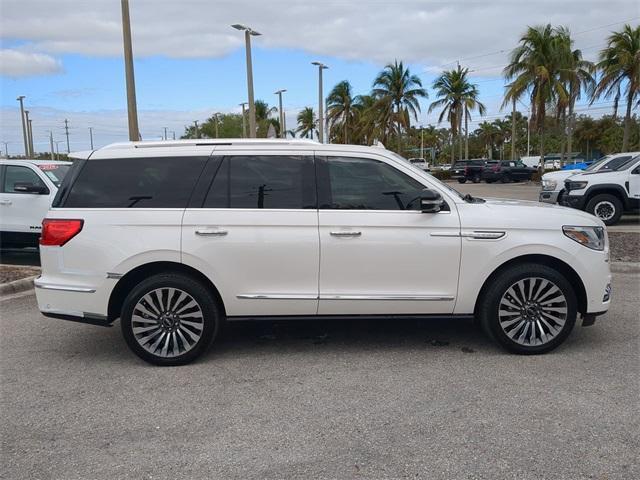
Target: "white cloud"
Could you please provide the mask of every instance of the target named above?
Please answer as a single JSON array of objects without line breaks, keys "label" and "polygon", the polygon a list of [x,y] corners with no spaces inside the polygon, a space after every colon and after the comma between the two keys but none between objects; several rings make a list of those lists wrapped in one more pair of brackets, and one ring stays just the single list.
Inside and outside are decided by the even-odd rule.
[{"label": "white cloud", "polygon": [[62,71],[62,66],[61,62],[50,55],[13,49],[0,49],[0,74],[6,76],[14,78],[31,76],[56,74]]},{"label": "white cloud", "polygon": [[[300,48],[314,54],[384,63],[395,58],[434,66],[503,49],[511,50],[527,25],[551,23],[566,25],[576,34],[576,42],[583,47],[601,46],[608,31],[618,27],[620,21],[633,20],[637,23],[639,14],[636,0],[510,0],[473,1],[451,0],[328,0],[313,2],[297,0],[133,0],[130,5],[135,55],[139,57],[161,55],[177,58],[219,57],[243,45],[242,34],[229,28],[232,23],[244,22],[264,34],[254,42],[265,47]],[[4,38],[25,40],[35,50],[57,54],[70,53],[104,56],[122,55],[122,38],[119,1],[107,0],[80,1],[76,0],[3,0],[3,12],[0,29]],[[479,68],[504,62],[503,54],[497,57],[485,57],[474,60],[469,66]]]}]

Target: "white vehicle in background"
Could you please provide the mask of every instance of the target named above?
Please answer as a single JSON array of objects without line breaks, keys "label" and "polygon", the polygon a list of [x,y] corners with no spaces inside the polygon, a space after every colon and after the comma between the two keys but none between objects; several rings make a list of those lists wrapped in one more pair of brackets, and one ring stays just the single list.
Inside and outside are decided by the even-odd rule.
[{"label": "white vehicle in background", "polygon": [[430,171],[430,167],[428,162],[427,162],[422,158],[417,157],[415,158],[410,158],[409,157],[408,162],[424,171],[428,172]]},{"label": "white vehicle in background", "polygon": [[15,160],[1,159],[0,164],[0,247],[7,248],[37,247],[41,231],[42,221],[51,205],[61,183],[71,166],[71,162],[33,160]]},{"label": "white vehicle in background", "polygon": [[533,168],[539,168],[540,164],[540,156],[525,156],[520,158],[520,161],[523,163],[527,166]]},{"label": "white vehicle in background", "polygon": [[429,174],[411,166],[403,157],[382,148],[288,140],[203,139],[115,144],[97,150],[73,166],[43,224],[41,247],[42,274],[35,282],[38,305],[44,316],[106,326],[119,318],[123,336],[133,352],[146,361],[161,365],[185,364],[203,353],[226,321],[375,318],[477,318],[490,338],[512,353],[533,354],[548,352],[567,339],[580,314],[586,326],[608,310],[612,296],[608,238],[604,224],[590,214],[540,203],[478,198],[461,194]]},{"label": "white vehicle in background", "polygon": [[570,177],[578,173],[582,173],[613,170],[623,163],[640,154],[640,152],[626,152],[622,153],[608,155],[598,160],[585,169],[563,170],[547,173],[542,176],[541,183],[541,190],[538,201],[553,204],[560,203],[565,192],[564,187],[564,182]]},{"label": "white vehicle in background", "polygon": [[614,225],[619,221],[623,213],[634,214],[640,213],[640,155],[635,155],[617,163],[615,167],[601,169],[597,171],[580,173],[574,175],[565,180],[565,194],[562,198],[562,205],[571,207],[585,211],[594,215],[607,225]]}]

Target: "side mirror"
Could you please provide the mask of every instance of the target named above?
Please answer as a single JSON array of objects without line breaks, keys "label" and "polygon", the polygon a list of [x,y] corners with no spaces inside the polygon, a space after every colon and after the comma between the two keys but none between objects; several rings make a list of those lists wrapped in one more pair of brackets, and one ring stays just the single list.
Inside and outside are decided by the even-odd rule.
[{"label": "side mirror", "polygon": [[15,183],[13,187],[14,192],[37,194],[48,194],[49,192],[46,186],[40,185],[35,185],[31,183]]},{"label": "side mirror", "polygon": [[438,213],[441,209],[444,201],[441,195],[437,192],[432,190],[427,189],[422,192],[420,199],[420,204],[422,213]]}]

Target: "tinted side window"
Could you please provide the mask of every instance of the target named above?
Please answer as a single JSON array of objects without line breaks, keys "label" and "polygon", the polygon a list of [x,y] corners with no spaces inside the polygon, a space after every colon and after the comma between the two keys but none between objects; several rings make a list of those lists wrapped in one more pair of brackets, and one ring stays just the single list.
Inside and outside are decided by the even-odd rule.
[{"label": "tinted side window", "polygon": [[204,208],[236,208],[297,209],[316,208],[316,190],[313,158],[309,156],[257,156],[229,156],[224,159],[215,177],[204,203]]},{"label": "tinted side window", "polygon": [[35,186],[47,187],[44,183],[34,171],[27,167],[21,166],[7,165],[5,172],[3,191],[7,193],[24,193],[15,190],[14,187],[21,184],[31,184]]},{"label": "tinted side window", "polygon": [[621,156],[615,158],[611,160],[605,165],[601,168],[602,171],[609,170],[616,170],[621,167],[625,165],[632,157],[630,156]]},{"label": "tinted side window", "polygon": [[64,203],[64,207],[71,208],[185,208],[195,184],[205,164],[208,157],[189,157],[131,158],[96,160],[87,161],[72,186]]},{"label": "tinted side window", "polygon": [[343,157],[327,157],[326,162],[330,186],[328,194],[329,198],[323,200],[320,208],[343,209],[383,210],[420,210],[419,198],[425,186],[393,167],[383,162],[371,159]]}]

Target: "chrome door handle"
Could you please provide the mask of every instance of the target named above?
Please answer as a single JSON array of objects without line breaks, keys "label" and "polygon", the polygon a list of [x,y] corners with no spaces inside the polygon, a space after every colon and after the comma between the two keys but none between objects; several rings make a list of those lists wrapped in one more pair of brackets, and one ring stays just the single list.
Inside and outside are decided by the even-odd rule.
[{"label": "chrome door handle", "polygon": [[13,203],[9,200],[2,200],[4,201],[0,201],[0,205],[7,205],[7,206],[12,204]]},{"label": "chrome door handle", "polygon": [[331,236],[342,237],[358,237],[362,235],[363,234],[359,231],[331,231],[330,234]]},{"label": "chrome door handle", "polygon": [[195,232],[196,235],[203,236],[224,236],[228,234],[228,231],[224,230],[214,229],[197,229]]}]

